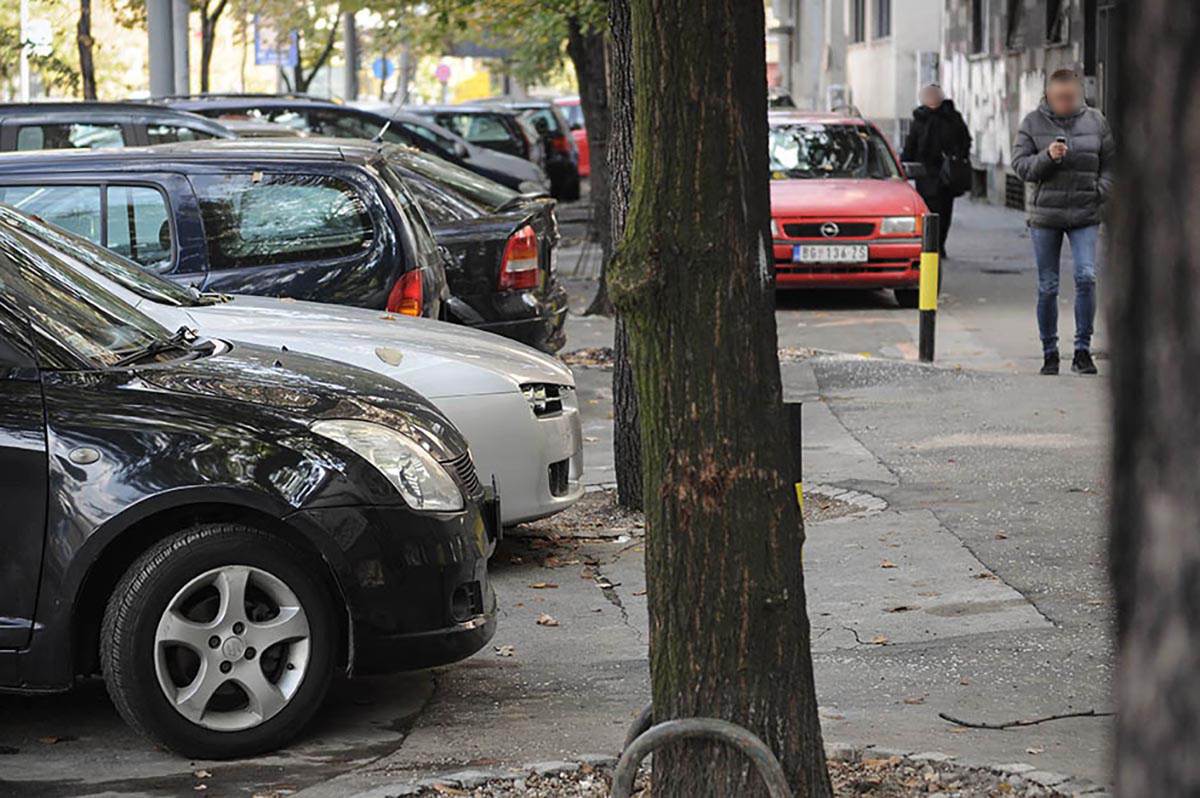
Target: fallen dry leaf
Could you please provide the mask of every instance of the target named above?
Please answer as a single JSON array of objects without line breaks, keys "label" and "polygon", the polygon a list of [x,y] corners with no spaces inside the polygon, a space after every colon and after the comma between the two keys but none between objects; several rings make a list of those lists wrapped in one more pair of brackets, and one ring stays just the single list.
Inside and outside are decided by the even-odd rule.
[{"label": "fallen dry leaf", "polygon": [[903,699],[903,703],[910,705],[918,705],[923,704],[925,700],[924,696],[913,696],[911,697],[907,697]]},{"label": "fallen dry leaf", "polygon": [[877,645],[887,645],[891,642],[887,636],[880,634],[871,639],[870,643]]},{"label": "fallen dry leaf", "polygon": [[884,559],[881,563],[880,567],[886,569],[896,568],[895,564],[889,560]]},{"label": "fallen dry leaf", "polygon": [[210,778],[212,774],[208,771],[203,769],[199,770],[193,771],[193,777],[200,779]]},{"label": "fallen dry leaf", "polygon": [[1026,749],[1026,753],[1033,755],[1044,753],[1044,747],[1030,747]]},{"label": "fallen dry leaf", "polygon": [[914,605],[900,605],[885,609],[885,611],[891,613],[899,613],[912,611],[918,609],[918,607]]},{"label": "fallen dry leaf", "polygon": [[554,583],[544,582],[534,582],[536,583],[529,584],[528,587],[534,589],[554,589],[558,588],[558,585]]},{"label": "fallen dry leaf", "polygon": [[999,532],[994,535],[994,539],[999,540],[1005,540],[1009,537],[1006,534]]},{"label": "fallen dry leaf", "polygon": [[970,679],[964,676],[960,678],[959,683],[961,685],[970,685],[971,683]]},{"label": "fallen dry leaf", "polygon": [[643,596],[647,595],[647,591],[645,590],[641,590],[639,591],[635,591],[631,594],[634,596]]},{"label": "fallen dry leaf", "polygon": [[515,655],[515,646],[511,645],[502,645],[500,646],[495,646],[494,650],[497,656],[502,657],[511,657]]},{"label": "fallen dry leaf", "polygon": [[559,626],[558,620],[546,613],[540,613],[536,621],[537,625],[549,627],[555,627]]}]

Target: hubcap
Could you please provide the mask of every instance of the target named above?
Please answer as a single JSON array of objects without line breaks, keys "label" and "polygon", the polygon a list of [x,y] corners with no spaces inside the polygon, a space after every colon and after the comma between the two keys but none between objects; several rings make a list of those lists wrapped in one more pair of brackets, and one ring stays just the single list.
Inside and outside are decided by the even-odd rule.
[{"label": "hubcap", "polygon": [[290,702],[304,679],[310,655],[310,633],[306,614],[294,592],[281,580],[265,570],[249,566],[231,565],[213,569],[194,578],[176,593],[161,616],[155,635],[155,668],[160,688],[174,709],[190,721],[208,729],[236,732],[259,725],[277,714]]}]

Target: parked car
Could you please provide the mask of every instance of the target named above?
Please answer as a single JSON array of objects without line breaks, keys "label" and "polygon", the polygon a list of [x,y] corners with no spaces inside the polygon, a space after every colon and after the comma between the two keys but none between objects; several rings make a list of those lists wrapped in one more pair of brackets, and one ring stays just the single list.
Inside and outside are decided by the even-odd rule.
[{"label": "parked car", "polygon": [[429,139],[443,149],[454,153],[454,158],[443,158],[433,151],[429,154],[521,193],[548,193],[550,189],[549,179],[541,167],[521,157],[492,150],[469,141],[458,134],[438,124],[428,117],[399,108],[380,108],[375,111],[391,119],[392,123],[415,135]]},{"label": "parked car", "polygon": [[484,148],[524,159],[536,165],[545,172],[547,166],[545,149],[540,136],[534,128],[522,120],[518,112],[502,107],[466,104],[462,105],[435,105],[405,106],[404,111],[430,119],[441,127],[452,131],[471,143]]},{"label": "parked car", "polygon": [[167,145],[151,148],[0,155],[0,199],[125,255],[151,271],[200,290],[275,296],[352,305],[416,316],[439,317],[448,294],[443,260],[423,214],[402,185],[388,186],[377,171],[386,166],[382,157],[347,151],[330,141],[273,141],[259,139]]},{"label": "parked car", "polygon": [[243,118],[225,119],[220,123],[238,138],[304,138],[308,136],[307,132],[287,125],[255,119]]},{"label": "parked car", "polygon": [[415,147],[524,192],[545,190],[547,181],[544,174],[517,159],[473,159],[471,149],[452,139],[428,135],[428,131],[414,131],[411,125],[385,114],[310,97],[291,95],[252,95],[204,95],[166,100],[170,107],[190,111],[223,121],[241,119],[271,122],[293,128],[315,137],[350,138],[405,144]]},{"label": "parked car", "polygon": [[564,324],[568,306],[566,289],[557,281],[557,247],[560,237],[553,199],[537,196],[522,195],[437,158],[412,149],[387,146],[387,158],[425,212],[439,245],[450,254],[446,267],[451,310],[456,319],[477,328],[504,335],[547,352],[555,352],[565,344]]},{"label": "parked car", "polygon": [[552,195],[557,199],[571,201],[579,199],[581,190],[579,166],[579,155],[568,124],[560,110],[552,100],[500,98],[481,101],[483,105],[498,105],[517,111],[535,128],[542,140],[546,155],[546,170],[550,178]]},{"label": "parked car", "polygon": [[138,102],[89,102],[0,103],[0,151],[55,149],[88,149],[100,147],[140,146],[181,141],[232,138],[234,134],[218,123],[198,115]]},{"label": "parked car", "polygon": [[582,497],[582,436],[574,378],[563,362],[517,343],[456,325],[354,308],[259,297],[203,293],[156,276],[127,259],[60,228],[10,213],[12,223],[54,247],[77,281],[95,283],[142,311],[167,329],[191,326],[202,336],[257,344],[279,351],[301,352],[346,362],[405,384],[433,403],[468,440],[480,479],[487,485],[494,481],[502,497],[502,520],[506,525],[548,516],[569,507]]},{"label": "parked car", "polygon": [[771,223],[777,288],[891,288],[902,307],[917,306],[923,216],[928,212],[923,200],[908,181],[892,147],[874,125],[861,118],[810,112],[783,112],[770,114]]},{"label": "parked car", "polygon": [[482,648],[495,632],[496,604],[486,567],[499,532],[495,504],[478,482],[466,443],[453,425],[418,395],[375,374],[308,355],[194,335],[186,326],[173,332],[93,283],[78,281],[50,243],[11,221],[12,211],[0,210],[0,493],[8,517],[0,548],[0,688],[25,692],[66,691],[80,675],[102,674],[116,708],[133,727],[188,758],[225,758],[275,750],[299,732],[319,708],[335,671],[351,673],[418,668],[456,661]]},{"label": "parked car", "polygon": [[590,173],[590,149],[587,136],[585,119],[579,97],[563,97],[555,99],[554,103],[560,109],[570,128],[572,137],[579,155],[578,160],[578,170],[581,177],[588,177]]}]

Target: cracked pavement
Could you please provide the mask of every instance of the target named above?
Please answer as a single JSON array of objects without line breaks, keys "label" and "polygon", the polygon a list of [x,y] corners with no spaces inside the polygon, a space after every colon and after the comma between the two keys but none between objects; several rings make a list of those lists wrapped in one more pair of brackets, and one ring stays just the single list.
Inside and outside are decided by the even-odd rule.
[{"label": "cracked pavement", "polygon": [[[967,764],[1017,762],[1106,783],[1107,718],[1077,718],[1006,731],[963,729],[939,719],[938,712],[989,723],[1110,707],[1111,615],[1104,560],[1107,419],[1105,378],[1042,378],[1033,317],[1034,279],[1027,235],[1015,213],[963,203],[956,216],[939,324],[939,368],[914,364],[917,313],[897,309],[888,294],[829,293],[779,297],[779,346],[806,354],[785,359],[782,368],[786,397],[804,402],[805,482],[881,497],[887,509],[810,524],[804,557],[817,686],[826,741],[898,751],[942,751]],[[232,763],[189,763],[155,750],[121,726],[98,682],[70,696],[0,699],[0,775],[21,795],[173,795],[204,782],[208,795],[269,795],[283,788],[303,796],[385,796],[395,785],[465,767],[491,767],[613,753],[649,694],[642,548],[636,539],[507,539],[492,566],[502,611],[498,633],[491,646],[463,663],[439,670],[345,685],[300,743],[271,757]],[[612,482],[610,371],[577,368],[589,484]],[[610,344],[611,320],[571,316],[568,349]],[[571,282],[573,309],[587,302],[593,283]],[[558,626],[536,623],[545,612]]]}]

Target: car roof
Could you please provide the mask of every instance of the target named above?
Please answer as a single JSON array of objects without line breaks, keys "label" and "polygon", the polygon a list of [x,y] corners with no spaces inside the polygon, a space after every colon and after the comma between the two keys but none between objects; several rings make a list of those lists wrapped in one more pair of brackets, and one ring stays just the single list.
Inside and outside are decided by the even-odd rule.
[{"label": "car roof", "polygon": [[460,104],[437,104],[404,106],[405,110],[416,114],[431,113],[454,113],[477,114],[484,113],[516,116],[515,112],[511,109],[501,106],[486,105],[473,101]]},{"label": "car roof", "polygon": [[768,119],[770,124],[836,124],[858,126],[870,126],[869,122],[861,117],[845,115],[841,113],[788,109],[769,110]]},{"label": "car roof", "polygon": [[388,145],[376,142],[325,138],[288,139],[276,141],[258,138],[181,142],[142,147],[65,150],[49,150],[0,153],[0,173],[22,171],[21,166],[45,166],[52,164],[64,172],[81,170],[126,167],[131,163],[149,169],[172,165],[234,161],[250,163],[323,162],[337,161],[365,164],[379,159]]},{"label": "car roof", "polygon": [[229,94],[217,95],[210,94],[179,97],[168,97],[157,100],[165,107],[204,112],[214,110],[232,110],[254,108],[281,107],[303,107],[308,106],[335,109],[343,109],[351,113],[372,115],[372,111],[337,103],[331,100],[303,95],[245,94]]},{"label": "car roof", "polygon": [[167,120],[185,120],[194,125],[215,129],[221,128],[219,122],[186,110],[135,101],[112,102],[88,101],[52,101],[54,102],[0,103],[0,118],[68,116],[82,121],[85,114],[125,116]]}]

